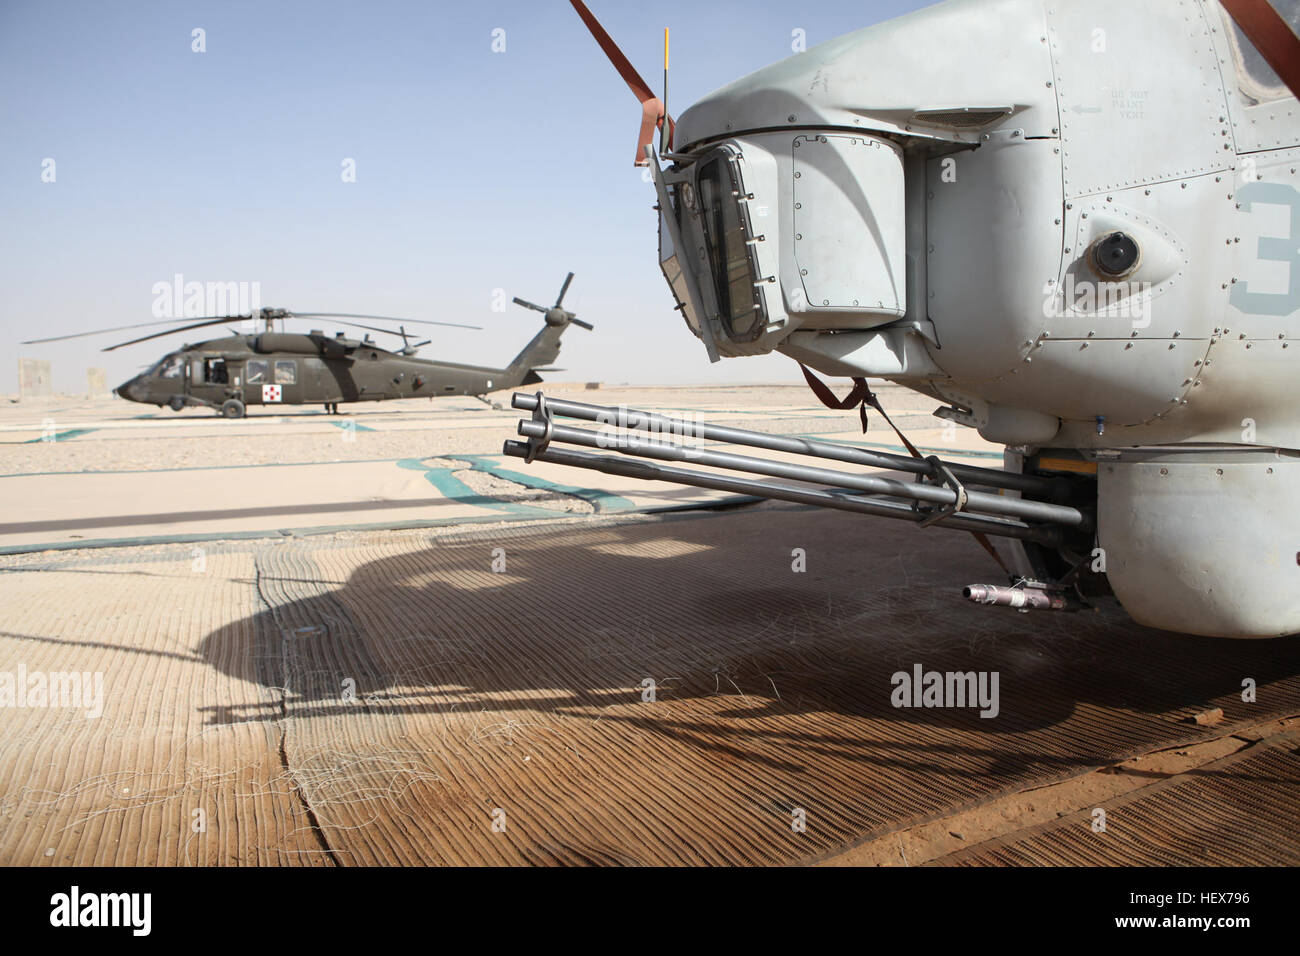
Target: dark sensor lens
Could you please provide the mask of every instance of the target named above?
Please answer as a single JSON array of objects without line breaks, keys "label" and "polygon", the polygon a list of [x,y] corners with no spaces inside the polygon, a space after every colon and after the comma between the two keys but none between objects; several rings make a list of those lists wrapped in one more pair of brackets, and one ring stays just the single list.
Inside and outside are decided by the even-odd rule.
[{"label": "dark sensor lens", "polygon": [[1093,263],[1100,274],[1115,277],[1122,276],[1131,271],[1138,259],[1139,251],[1137,243],[1129,236],[1122,232],[1113,232],[1096,243],[1093,250]]}]

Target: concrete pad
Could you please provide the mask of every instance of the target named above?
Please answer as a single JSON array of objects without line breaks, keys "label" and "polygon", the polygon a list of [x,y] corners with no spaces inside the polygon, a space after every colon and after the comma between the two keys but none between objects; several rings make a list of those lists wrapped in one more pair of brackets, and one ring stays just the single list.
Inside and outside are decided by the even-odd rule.
[{"label": "concrete pad", "polygon": [[[734,499],[725,493],[625,478],[504,457],[500,448],[524,413],[462,398],[358,404],[336,417],[314,408],[256,409],[246,420],[226,421],[205,410],[154,411],[116,399],[57,403],[34,410],[26,404],[0,408],[0,552],[148,540],[202,540],[258,534],[303,533],[342,528],[421,527],[460,522],[539,520],[585,511],[609,514],[690,507]],[[811,403],[803,386],[717,389],[643,388],[559,391],[576,401],[651,409],[750,429],[811,436],[905,454],[894,433],[873,413],[871,431],[863,436],[855,413],[831,411]],[[969,429],[942,426],[926,412],[933,401],[895,387],[881,392],[897,421],[908,421],[923,449],[986,465],[1000,464],[1000,452]],[[508,407],[508,394],[493,397]],[[792,456],[759,452],[777,460]]]}]

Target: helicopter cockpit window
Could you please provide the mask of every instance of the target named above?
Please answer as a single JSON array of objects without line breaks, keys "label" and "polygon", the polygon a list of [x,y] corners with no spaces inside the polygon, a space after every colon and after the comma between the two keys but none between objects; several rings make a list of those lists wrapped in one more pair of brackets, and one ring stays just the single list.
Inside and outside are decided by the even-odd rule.
[{"label": "helicopter cockpit window", "polygon": [[246,380],[247,384],[261,384],[267,382],[267,376],[269,369],[267,361],[251,360],[246,363]]},{"label": "helicopter cockpit window", "polygon": [[[1223,16],[1230,28],[1228,35],[1236,72],[1238,88],[1247,105],[1255,105],[1285,98],[1292,95],[1285,84],[1268,64],[1255,46],[1225,10]],[[1300,33],[1300,0],[1269,0],[1270,4],[1295,33]]]},{"label": "helicopter cockpit window", "polygon": [[182,375],[185,365],[184,357],[178,353],[166,356],[156,368],[156,373],[162,378],[177,378]]},{"label": "helicopter cockpit window", "polygon": [[296,362],[293,360],[279,360],[275,362],[275,384],[284,385],[292,385],[296,384]]},{"label": "helicopter cockpit window", "polygon": [[733,163],[726,157],[720,155],[703,163],[697,176],[697,193],[696,197],[704,229],[705,241],[720,317],[731,338],[740,341],[752,339],[761,333],[760,312],[761,306],[755,286],[757,277],[751,249],[747,242],[749,235],[748,224],[740,203],[741,189]]}]

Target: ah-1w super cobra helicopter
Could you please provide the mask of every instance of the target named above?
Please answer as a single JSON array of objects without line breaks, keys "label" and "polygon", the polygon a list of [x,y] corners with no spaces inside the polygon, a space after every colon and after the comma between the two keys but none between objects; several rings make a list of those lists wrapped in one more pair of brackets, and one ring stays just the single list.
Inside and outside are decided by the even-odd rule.
[{"label": "ah-1w super cobra helicopter", "polygon": [[[127,400],[180,410],[187,406],[211,407],[227,418],[242,418],[249,405],[321,404],[336,414],[341,403],[439,396],[482,396],[489,392],[542,381],[540,374],[559,356],[561,336],[570,323],[591,331],[592,327],[561,306],[574,274],[568,273],[555,304],[548,309],[516,297],[514,303],[544,313],[545,325],[504,369],[421,359],[415,353],[428,342],[409,343],[404,324],[396,331],[347,320],[361,318],[478,329],[454,323],[403,319],[348,313],[302,313],[262,308],[252,315],[183,320],[188,324],[109,346],[106,351],[197,328],[234,322],[265,323],[265,331],[196,343],[166,355],[146,371],[117,387],[114,393]],[[361,341],[339,334],[331,338],[320,331],[293,333],[283,331],[283,321],[293,318],[321,318],[369,330]],[[396,352],[384,349],[370,339],[369,331],[401,336],[404,345]],[[169,323],[164,322],[34,340],[25,345]],[[276,320],[282,323],[280,332],[273,331]]]},{"label": "ah-1w super cobra helicopter", "polygon": [[[1295,0],[952,0],[827,42],[731,83],[692,106],[676,124],[579,0],[570,0],[644,105],[639,161],[650,163],[658,196],[661,265],[681,314],[713,358],[781,352],[807,367],[859,382],[841,408],[872,400],[867,375],[899,383],[942,402],[936,413],[1007,447],[1003,472],[709,426],[685,426],[693,436],[913,472],[917,482],[870,477],[633,438],[636,430],[677,427],[658,416],[519,395],[515,405],[535,412],[506,453],[612,472],[764,495],[1010,537],[1017,553],[1013,588],[971,586],[972,599],[1029,607],[1063,607],[1082,583],[1107,584],[1134,620],[1155,627],[1209,636],[1263,637],[1300,633],[1300,415],[1295,388],[1300,367],[1300,4]],[[800,480],[798,485],[740,479],[637,460],[649,457]],[[557,414],[621,425],[613,437],[555,424]],[[616,449],[616,457],[558,449],[559,442]],[[659,157],[650,144],[656,125],[662,131]]]}]

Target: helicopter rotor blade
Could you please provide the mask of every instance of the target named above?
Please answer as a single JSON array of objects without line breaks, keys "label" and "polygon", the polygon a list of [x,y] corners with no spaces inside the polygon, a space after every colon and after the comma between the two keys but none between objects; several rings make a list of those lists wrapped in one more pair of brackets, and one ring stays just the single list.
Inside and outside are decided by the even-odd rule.
[{"label": "helicopter rotor blade", "polygon": [[346,320],[336,320],[336,324],[343,325],[347,325],[372,331],[392,335],[402,338],[404,345],[410,335],[404,331],[396,331],[388,328],[384,328],[361,323],[345,321]]},{"label": "helicopter rotor blade", "polygon": [[[172,334],[206,326],[228,322],[246,322],[260,317],[253,315],[226,315],[224,316],[192,317],[126,325],[79,333],[22,341],[22,345],[41,344],[121,331],[187,323],[182,325],[113,345],[101,351],[109,351]],[[290,312],[284,315],[272,315],[267,317],[273,320],[278,318],[283,326],[285,318],[303,317],[342,318],[371,318],[390,321],[481,330],[481,326],[426,320],[400,319],[392,317],[347,313]],[[368,326],[360,326],[372,330],[398,335],[402,333]],[[233,334],[242,334],[231,329]]]},{"label": "helicopter rotor blade", "polygon": [[249,318],[224,316],[194,322],[188,325],[151,334],[107,347],[101,350],[105,352],[112,351],[122,347],[198,328],[225,323],[234,318]]},{"label": "helicopter rotor blade", "polygon": [[211,318],[220,318],[224,321],[250,318],[246,316],[225,316],[223,317],[198,317],[174,319],[155,322],[141,323],[57,336],[25,341],[19,344],[27,345],[53,342],[114,332],[167,325],[184,322],[202,321]]},{"label": "helicopter rotor blade", "polygon": [[1260,56],[1284,82],[1293,95],[1300,96],[1300,39],[1275,4],[1242,0],[1225,0],[1223,6],[1238,27],[1256,48]]},{"label": "helicopter rotor blade", "polygon": [[569,320],[571,324],[576,325],[589,331],[594,331],[594,326],[591,324],[572,316]]},{"label": "helicopter rotor blade", "polygon": [[400,337],[403,342],[403,348],[418,348],[430,344],[432,340],[425,340],[410,347],[409,340],[409,334],[403,329],[399,331],[360,323],[341,320],[336,320],[339,325],[347,325],[372,331]]},{"label": "helicopter rotor blade", "polygon": [[563,284],[554,307],[559,308],[574,276],[574,272],[569,272]]},{"label": "helicopter rotor blade", "polygon": [[609,60],[624,81],[641,103],[655,97],[654,93],[582,0],[570,0],[571,4]]},{"label": "helicopter rotor blade", "polygon": [[361,323],[345,321],[340,320],[335,323],[341,325],[346,325],[371,331],[400,336],[400,333],[393,330]]},{"label": "helicopter rotor blade", "polygon": [[664,104],[652,91],[617,45],[581,0],[570,0],[571,4],[611,63],[642,105],[643,117],[636,160],[636,165],[644,165],[646,161],[642,151],[645,145],[653,141],[653,130],[658,125],[666,122],[668,131],[667,144],[672,149],[675,125]]},{"label": "helicopter rotor blade", "polygon": [[403,323],[429,325],[481,330],[481,326],[470,325],[429,320],[418,320],[405,318],[367,314],[320,312],[303,312],[295,311],[290,313],[291,317],[353,318],[371,319]]},{"label": "helicopter rotor blade", "polygon": [[517,297],[512,300],[515,304],[544,313],[548,312],[548,309]]}]

